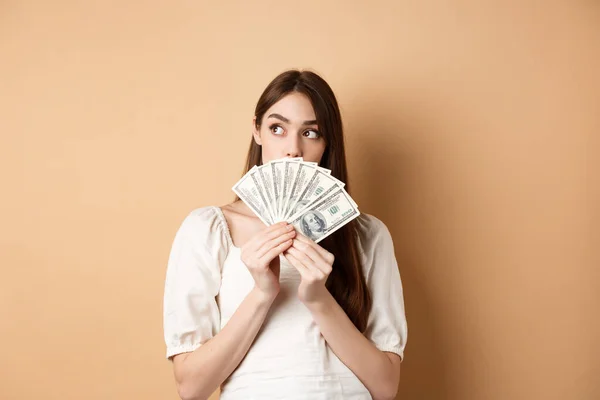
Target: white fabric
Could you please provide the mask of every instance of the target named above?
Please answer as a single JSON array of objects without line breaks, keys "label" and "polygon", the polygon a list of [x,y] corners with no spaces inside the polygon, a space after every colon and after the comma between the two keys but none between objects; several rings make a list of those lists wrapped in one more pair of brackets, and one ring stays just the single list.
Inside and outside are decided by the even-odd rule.
[{"label": "white fabric", "polygon": [[[309,312],[296,296],[301,275],[281,256],[280,293],[272,305],[263,325],[247,354],[238,367],[222,385],[221,400],[280,399],[371,399],[369,392],[349,368],[345,366],[330,349]],[[212,338],[223,328],[254,285],[252,277],[240,258],[240,248],[234,246],[223,213],[219,207],[209,206],[192,210],[183,221],[176,234],[168,261],[164,297],[164,334],[167,358],[180,353],[194,350]],[[390,234],[383,222],[371,215],[362,214],[357,218],[359,229],[359,245],[364,273],[373,299],[373,304],[365,335],[380,350],[396,353],[402,358],[407,339],[407,326],[404,309],[403,290]]]}]

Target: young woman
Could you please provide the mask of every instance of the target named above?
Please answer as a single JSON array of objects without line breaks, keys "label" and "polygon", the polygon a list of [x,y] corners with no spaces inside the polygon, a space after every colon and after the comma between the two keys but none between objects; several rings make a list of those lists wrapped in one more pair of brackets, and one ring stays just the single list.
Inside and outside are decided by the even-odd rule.
[{"label": "young woman", "polygon": [[[182,399],[206,399],[220,386],[222,400],[277,399],[394,399],[400,379],[400,366],[407,338],[402,286],[390,233],[384,223],[373,216],[364,213],[317,244],[284,222],[266,227],[238,197],[234,202],[220,207],[210,206],[195,209],[186,216],[175,236],[168,262],[164,296],[164,332],[168,359],[172,359],[178,392]],[[331,175],[346,183],[345,189],[349,192],[341,115],[333,91],[321,77],[310,71],[289,70],[279,75],[269,84],[258,101],[252,123],[252,137],[245,171],[275,159],[297,156],[331,170]],[[318,221],[305,221],[318,229]]]}]

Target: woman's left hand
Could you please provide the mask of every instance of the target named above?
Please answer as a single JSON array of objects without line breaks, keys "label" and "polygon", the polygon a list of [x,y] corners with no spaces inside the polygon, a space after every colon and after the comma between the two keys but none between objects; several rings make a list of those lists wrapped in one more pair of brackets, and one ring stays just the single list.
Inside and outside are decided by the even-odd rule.
[{"label": "woman's left hand", "polygon": [[301,282],[298,289],[298,297],[305,305],[312,305],[322,303],[330,293],[325,286],[328,277],[331,272],[335,257],[329,252],[309,238],[299,233],[297,233],[292,245],[288,250],[283,253],[285,258],[298,270],[301,275]]}]

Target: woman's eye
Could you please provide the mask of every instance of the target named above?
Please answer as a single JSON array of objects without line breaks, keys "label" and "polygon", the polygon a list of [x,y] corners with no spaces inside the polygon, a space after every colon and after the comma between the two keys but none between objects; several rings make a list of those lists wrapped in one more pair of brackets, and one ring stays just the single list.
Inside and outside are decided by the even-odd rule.
[{"label": "woman's eye", "polygon": [[318,131],[314,130],[311,130],[304,132],[304,136],[305,136],[312,139],[316,139],[320,137],[320,133]]},{"label": "woman's eye", "polygon": [[[277,125],[274,125],[270,128],[272,132],[273,133],[277,135],[281,135],[283,132],[283,128]],[[277,129],[279,129],[282,131],[277,132]]]}]

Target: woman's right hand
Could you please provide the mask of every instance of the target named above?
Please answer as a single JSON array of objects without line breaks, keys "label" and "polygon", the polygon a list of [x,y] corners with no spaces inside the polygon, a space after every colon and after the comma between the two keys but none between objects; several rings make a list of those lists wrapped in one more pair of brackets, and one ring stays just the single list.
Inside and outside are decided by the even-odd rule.
[{"label": "woman's right hand", "polygon": [[241,260],[247,267],[255,282],[255,288],[257,289],[269,299],[274,299],[279,292],[280,287],[279,282],[280,264],[278,256],[292,246],[292,240],[296,233],[293,226],[285,222],[280,222],[267,227],[258,233],[241,248]]}]

